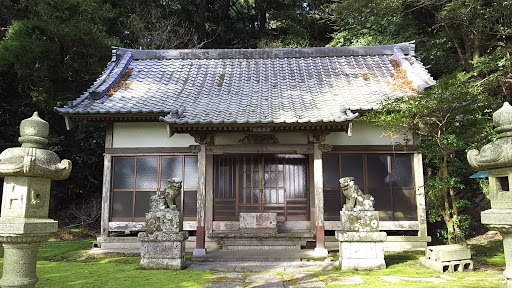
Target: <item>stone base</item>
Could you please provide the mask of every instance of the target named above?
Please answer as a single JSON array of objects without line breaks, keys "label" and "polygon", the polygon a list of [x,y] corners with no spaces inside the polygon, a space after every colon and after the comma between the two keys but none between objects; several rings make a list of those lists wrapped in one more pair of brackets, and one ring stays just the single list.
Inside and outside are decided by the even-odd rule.
[{"label": "stone base", "polygon": [[336,237],[339,241],[339,265],[342,270],[378,270],[386,268],[384,257],[384,242],[387,236],[385,232],[348,232],[336,231]]},{"label": "stone base", "polygon": [[444,262],[440,262],[429,259],[425,257],[421,257],[419,260],[420,265],[426,268],[428,268],[440,273],[455,272],[460,272],[473,271],[473,264],[472,260],[450,261]]},{"label": "stone base", "polygon": [[146,233],[142,232],[138,234],[141,241],[141,258],[140,267],[141,269],[154,270],[164,269],[175,270],[183,269],[185,262],[184,258],[185,252],[185,241],[188,237],[188,232],[164,232]]},{"label": "stone base", "polygon": [[324,248],[315,248],[314,253],[314,257],[318,258],[327,257],[328,255],[328,250]]},{"label": "stone base", "polygon": [[340,258],[340,269],[343,270],[379,270],[386,269],[386,264],[384,259],[345,259],[341,260]]},{"label": "stone base", "polygon": [[195,248],[193,251],[193,256],[202,256],[207,254],[207,250],[205,249],[199,249]]},{"label": "stone base", "polygon": [[142,258],[140,264],[140,269],[147,270],[179,270],[183,269],[185,265],[185,260],[183,256],[182,258],[176,259],[171,259],[149,258]]}]

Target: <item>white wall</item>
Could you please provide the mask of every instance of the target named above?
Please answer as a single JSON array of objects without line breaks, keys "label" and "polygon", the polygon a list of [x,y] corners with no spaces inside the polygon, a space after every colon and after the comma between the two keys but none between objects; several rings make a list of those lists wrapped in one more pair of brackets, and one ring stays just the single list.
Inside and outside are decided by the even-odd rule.
[{"label": "white wall", "polygon": [[175,134],[170,138],[168,137],[167,128],[165,123],[149,122],[136,122],[134,123],[114,123],[113,128],[113,148],[123,148],[146,147],[187,147],[190,145],[196,145],[193,137],[188,134]]},{"label": "white wall", "polygon": [[[304,133],[300,132],[283,132],[281,133],[277,133],[275,134],[280,144],[307,144],[308,142],[307,137]],[[244,137],[248,134],[240,133],[219,133],[214,136],[214,141],[215,145],[231,145],[242,144],[238,141]],[[268,132],[269,135],[273,132]]]},{"label": "white wall", "polygon": [[399,137],[393,138],[384,130],[380,128],[365,122],[359,121],[353,121],[352,136],[348,136],[346,132],[334,132],[328,135],[326,138],[325,144],[338,145],[394,145],[402,143],[404,141],[403,137]]}]

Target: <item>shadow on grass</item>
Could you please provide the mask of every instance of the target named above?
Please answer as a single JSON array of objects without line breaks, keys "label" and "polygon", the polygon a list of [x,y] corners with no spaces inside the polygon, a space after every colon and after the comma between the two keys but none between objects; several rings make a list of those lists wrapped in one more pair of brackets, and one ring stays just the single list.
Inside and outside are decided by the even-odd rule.
[{"label": "shadow on grass", "polygon": [[395,265],[404,263],[410,261],[418,260],[420,257],[424,256],[424,252],[420,251],[411,251],[407,252],[389,252],[385,254],[385,258],[386,266],[389,267]]},{"label": "shadow on grass", "polygon": [[472,252],[472,258],[477,261],[483,263],[491,265],[499,265],[504,266],[505,264],[504,252],[503,248],[503,244],[501,240],[495,241],[487,241],[478,243],[470,244],[469,246]]}]

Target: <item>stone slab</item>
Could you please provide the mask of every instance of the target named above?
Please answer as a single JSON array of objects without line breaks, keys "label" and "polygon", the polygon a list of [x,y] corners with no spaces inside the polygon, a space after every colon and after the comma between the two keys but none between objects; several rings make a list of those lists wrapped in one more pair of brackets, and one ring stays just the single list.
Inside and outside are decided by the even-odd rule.
[{"label": "stone slab", "polygon": [[322,288],[327,287],[325,283],[322,281],[307,281],[303,282],[301,282],[294,284],[285,283],[285,287],[290,288]]},{"label": "stone slab", "polygon": [[371,231],[379,231],[379,218],[378,211],[340,211],[341,231],[352,231],[356,232]]},{"label": "stone slab", "polygon": [[339,231],[335,231],[335,237],[338,241],[347,242],[382,242],[386,241],[387,237],[387,233],[385,232],[351,232]]},{"label": "stone slab", "polygon": [[217,281],[213,282],[208,282],[202,287],[205,288],[242,288],[244,287],[244,283],[241,281]]},{"label": "stone slab", "polygon": [[431,246],[427,247],[426,254],[426,258],[439,262],[443,262],[464,260],[471,259],[471,252],[469,248],[458,245],[441,245],[437,246]]},{"label": "stone slab", "polygon": [[339,262],[289,262],[255,263],[251,264],[235,263],[201,263],[194,263],[187,267],[186,270],[210,271],[239,272],[262,272],[269,271],[282,272],[290,274],[295,273],[315,271],[325,271],[330,270]]},{"label": "stone slab", "polygon": [[282,282],[276,282],[274,283],[252,283],[247,286],[247,288],[284,288],[284,283]]},{"label": "stone slab", "polygon": [[314,275],[314,273],[312,272],[307,272],[303,273],[298,273],[290,274],[286,274],[283,276],[285,280],[298,280],[303,281],[312,280]]},{"label": "stone slab", "polygon": [[512,209],[491,209],[481,212],[481,220],[482,224],[491,225],[511,225],[512,227]]},{"label": "stone slab", "polygon": [[266,283],[271,282],[282,281],[282,277],[276,274],[272,273],[254,273],[256,274],[251,274],[247,276],[246,282],[262,282]]},{"label": "stone slab", "polygon": [[351,276],[349,277],[340,277],[332,278],[327,280],[327,283],[331,285],[349,285],[360,284],[364,284],[364,281],[358,276]]},{"label": "stone slab", "polygon": [[242,279],[244,278],[244,274],[242,273],[228,273],[218,272],[220,273],[215,273],[209,278],[212,279]]},{"label": "stone slab", "polygon": [[438,278],[413,278],[409,277],[391,276],[378,276],[382,279],[387,282],[391,282],[394,283],[402,281],[422,282],[439,283],[444,283],[449,282],[444,279]]}]

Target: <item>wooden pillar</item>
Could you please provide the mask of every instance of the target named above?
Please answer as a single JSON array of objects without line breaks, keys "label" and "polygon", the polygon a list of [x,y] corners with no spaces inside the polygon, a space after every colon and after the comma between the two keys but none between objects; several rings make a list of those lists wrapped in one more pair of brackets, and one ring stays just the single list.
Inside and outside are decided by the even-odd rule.
[{"label": "wooden pillar", "polygon": [[416,152],[413,156],[413,163],[414,167],[413,170],[415,182],[416,192],[417,213],[419,226],[418,236],[420,236],[420,239],[425,239],[428,237],[427,232],[426,206],[425,199],[424,184],[423,171],[422,158],[422,154]]},{"label": "wooden pillar", "polygon": [[[102,197],[102,201],[101,224],[101,238],[107,238],[109,234],[109,221],[111,186],[112,164],[112,156],[109,154],[104,154],[104,169],[103,174]],[[113,144],[113,124],[108,122],[106,129],[105,148],[112,148]]]},{"label": "wooden pillar", "polygon": [[112,156],[109,154],[104,154],[104,168],[103,177],[102,196],[102,200],[101,223],[101,238],[107,238],[109,234],[109,222],[110,202],[111,188],[110,190],[111,185],[112,161]]},{"label": "wooden pillar", "polygon": [[324,215],[323,184],[322,154],[321,149],[320,151],[319,143],[314,143],[314,182],[315,204],[315,214],[316,236],[316,241],[315,256],[320,257],[327,256],[327,250],[325,247]]},{"label": "wooden pillar", "polygon": [[322,152],[325,148],[324,146],[331,146],[319,144],[324,141],[328,133],[315,132],[309,135],[309,141],[314,143],[313,176],[314,180],[315,212],[315,218],[316,246],[314,256],[317,257],[327,257],[328,252],[325,246],[324,211],[323,184],[323,175]]},{"label": "wooden pillar", "polygon": [[193,255],[206,255],[205,240],[205,221],[206,199],[206,143],[210,141],[210,136],[206,134],[201,134],[199,135],[193,135],[196,141],[196,142],[200,144],[200,150],[198,153],[198,179],[197,202],[197,214],[196,243],[196,247],[193,252]]},{"label": "wooden pillar", "polygon": [[205,220],[205,231],[207,237],[213,230],[213,205],[214,201],[213,188],[214,182],[213,159],[213,154],[207,154],[206,157],[206,206],[205,213],[206,211]]}]

